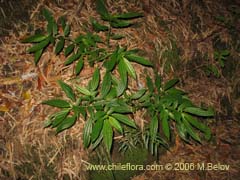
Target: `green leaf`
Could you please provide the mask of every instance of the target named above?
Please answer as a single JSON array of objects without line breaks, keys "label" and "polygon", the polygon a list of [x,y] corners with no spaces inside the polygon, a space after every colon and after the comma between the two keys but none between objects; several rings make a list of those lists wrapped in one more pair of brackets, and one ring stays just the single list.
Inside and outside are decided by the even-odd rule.
[{"label": "green leaf", "polygon": [[65,16],[61,16],[60,18],[59,16],[58,22],[60,22],[63,30],[65,29],[66,25],[66,17]]},{"label": "green leaf", "polygon": [[106,71],[110,71],[109,72],[113,70],[117,63],[117,60],[118,56],[116,52],[116,50],[111,56],[110,60],[106,60],[104,63],[104,67],[108,70]]},{"label": "green leaf", "polygon": [[41,49],[39,50],[34,53],[34,62],[36,66],[39,61],[42,55],[43,51],[43,49]]},{"label": "green leaf", "polygon": [[134,94],[129,97],[131,98],[129,99],[136,100],[140,98],[146,93],[146,89],[141,89],[139,90]]},{"label": "green leaf", "polygon": [[71,106],[67,101],[59,99],[53,99],[51,100],[47,100],[42,102],[42,104],[44,104],[55,107],[62,108],[69,108]]},{"label": "green leaf", "polygon": [[61,52],[64,47],[65,39],[61,36],[60,35],[59,40],[56,45],[55,50],[55,54],[57,55]]},{"label": "green leaf", "polygon": [[54,36],[53,30],[56,31],[55,29],[56,27],[56,22],[55,24],[54,19],[50,19],[52,20],[48,21],[47,27],[47,31],[49,35],[53,35]]},{"label": "green leaf", "polygon": [[135,122],[128,117],[128,116],[116,113],[114,113],[110,115],[122,123],[131,127],[136,128]]},{"label": "green leaf", "polygon": [[27,50],[28,53],[32,53],[40,50],[45,48],[47,45],[48,47],[48,45],[50,41],[50,37],[49,37],[44,40],[38,43]]},{"label": "green leaf", "polygon": [[162,84],[162,78],[159,74],[155,74],[155,85],[158,90],[159,92]]},{"label": "green leaf", "polygon": [[132,108],[130,106],[126,105],[124,106],[119,106],[113,107],[111,108],[113,112],[118,113],[132,113]]},{"label": "green leaf", "polygon": [[66,57],[71,53],[73,52],[75,45],[73,44],[69,44],[71,45],[67,46],[64,52],[65,57]]},{"label": "green leaf", "polygon": [[53,31],[53,36],[57,35],[58,33],[58,27],[56,22],[55,21],[54,19],[53,22],[53,28],[52,33]]},{"label": "green leaf", "polygon": [[127,81],[127,72],[124,61],[122,60],[120,60],[118,66],[118,71],[121,79],[124,83],[124,85]]},{"label": "green leaf", "polygon": [[168,138],[166,139],[170,140],[170,130],[168,120],[169,120],[168,113],[166,110],[162,110],[160,113],[160,116],[162,124],[162,128],[164,135]]},{"label": "green leaf", "polygon": [[76,65],[75,69],[75,73],[76,75],[80,74],[81,70],[83,69],[84,63],[83,59],[81,58],[80,58]]},{"label": "green leaf", "polygon": [[98,88],[100,80],[100,72],[99,68],[96,68],[96,69],[93,74],[93,76],[90,82],[89,83],[89,89],[92,91],[94,91]]},{"label": "green leaf", "polygon": [[114,117],[109,116],[109,122],[111,125],[113,127],[120,133],[122,134],[123,132],[122,126],[120,124]]},{"label": "green leaf", "polygon": [[223,50],[220,52],[221,56],[229,56],[230,55],[230,51],[228,50]]},{"label": "green leaf", "polygon": [[142,57],[135,55],[132,54],[124,56],[130,61],[135,62],[142,65],[147,66],[153,66],[153,64],[148,60]]},{"label": "green leaf", "polygon": [[182,121],[185,127],[188,134],[195,140],[199,142],[201,142],[201,141],[197,133],[195,132],[194,131],[191,126],[185,118],[184,119],[184,116],[182,120],[184,121]]},{"label": "green leaf", "polygon": [[108,72],[107,71],[103,79],[102,83],[101,92],[101,96],[104,97],[107,95],[111,88],[112,81],[111,83],[112,79],[111,81],[111,74]]},{"label": "green leaf", "polygon": [[171,79],[173,80],[169,80],[169,81],[165,83],[164,87],[164,91],[165,91],[173,87],[174,85],[175,87],[175,83],[176,85],[179,81],[179,79]]},{"label": "green leaf", "polygon": [[204,110],[200,108],[196,107],[187,107],[182,111],[187,112],[194,115],[205,117],[209,117],[214,116],[214,111],[212,109]]},{"label": "green leaf", "polygon": [[69,36],[71,28],[70,29],[70,25],[67,24],[64,29],[64,36],[67,37]]},{"label": "green leaf", "polygon": [[80,113],[82,115],[85,120],[86,118],[86,114],[87,116],[86,109],[85,107],[77,106],[73,105],[72,108],[72,109],[77,116],[79,117]]},{"label": "green leaf", "polygon": [[84,126],[83,135],[83,140],[84,148],[90,147],[89,146],[89,145],[91,141],[92,126],[92,119],[88,119],[85,124]]},{"label": "green leaf", "polygon": [[125,13],[113,16],[119,19],[132,19],[136,18],[143,17],[143,13],[131,12],[127,12],[129,13]]},{"label": "green leaf", "polygon": [[192,115],[186,114],[184,113],[183,115],[186,120],[196,128],[203,132],[205,136],[206,139],[209,140],[210,140],[211,136],[211,132],[210,128],[206,125],[200,122],[196,119],[191,116]]},{"label": "green leaf", "polygon": [[176,124],[177,130],[179,135],[184,141],[189,142],[189,140],[187,138],[187,132],[186,128],[182,122],[180,122]]},{"label": "green leaf", "polygon": [[48,37],[48,35],[36,34],[34,35],[33,35],[21,41],[23,43],[35,43],[40,42],[44,40]]},{"label": "green leaf", "polygon": [[67,84],[60,80],[58,82],[62,89],[64,91],[68,98],[69,98],[73,101],[75,101],[75,95],[72,88]]},{"label": "green leaf", "polygon": [[125,28],[130,26],[133,24],[131,22],[122,20],[114,20],[116,21],[111,21],[110,24],[113,28]]},{"label": "green leaf", "polygon": [[91,147],[93,151],[96,147],[98,147],[102,141],[103,137],[102,132],[97,139],[96,138],[95,142],[93,142]]},{"label": "green leaf", "polygon": [[179,89],[173,88],[171,88],[166,91],[168,94],[182,95],[186,94],[187,93]]},{"label": "green leaf", "polygon": [[146,79],[147,81],[147,86],[150,92],[152,93],[154,90],[154,86],[152,80],[148,75]]},{"label": "green leaf", "polygon": [[125,91],[127,87],[127,81],[125,81],[121,79],[117,85],[116,90],[117,91],[117,95],[118,97],[122,95]]},{"label": "green leaf", "polygon": [[88,96],[91,96],[91,93],[87,88],[81,87],[77,85],[76,84],[76,89],[81,93]]},{"label": "green leaf", "polygon": [[152,119],[150,123],[150,135],[153,142],[156,138],[158,130],[158,119],[156,114]]},{"label": "green leaf", "polygon": [[68,117],[57,126],[56,132],[59,133],[63,131],[64,130],[68,129],[74,125],[77,119],[77,117],[75,116],[71,116],[73,117]]},{"label": "green leaf", "polygon": [[113,138],[113,131],[109,121],[107,120],[104,121],[103,130],[103,140],[106,146],[108,152],[112,151],[111,150]]},{"label": "green leaf", "polygon": [[104,121],[105,119],[104,118],[100,118],[99,120],[98,118],[94,126],[93,127],[91,136],[92,142],[94,142],[98,139],[101,134],[103,126]]},{"label": "green leaf", "polygon": [[67,116],[68,115],[70,110],[68,109],[66,110],[65,110],[55,113],[53,118],[52,119],[51,127],[54,128],[60,124]]},{"label": "green leaf", "polygon": [[120,34],[113,34],[109,37],[114,40],[119,40],[125,37],[124,35]]},{"label": "green leaf", "polygon": [[95,19],[91,17],[90,20],[95,31],[99,32],[102,31],[107,31],[109,28],[106,26],[98,23]]},{"label": "green leaf", "polygon": [[109,15],[108,11],[105,5],[104,0],[97,0],[96,3],[96,9],[98,13],[103,17],[101,18],[107,18]]},{"label": "green leaf", "polygon": [[127,59],[123,57],[123,60],[120,60],[124,62],[126,69],[130,76],[132,76],[135,80],[136,78],[136,74],[135,70],[131,64]]},{"label": "green leaf", "polygon": [[79,53],[78,51],[77,53],[70,56],[67,60],[68,61],[65,61],[64,65],[68,65],[77,60],[81,55],[80,51]]},{"label": "green leaf", "polygon": [[43,15],[48,22],[53,20],[53,18],[52,14],[48,9],[44,8],[42,11]]}]

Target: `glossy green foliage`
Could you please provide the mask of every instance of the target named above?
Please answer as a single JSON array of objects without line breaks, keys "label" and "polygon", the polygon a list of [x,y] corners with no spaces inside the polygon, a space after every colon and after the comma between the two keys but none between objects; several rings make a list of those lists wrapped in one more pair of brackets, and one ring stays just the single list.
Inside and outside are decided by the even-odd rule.
[{"label": "glossy green foliage", "polygon": [[[175,88],[175,86],[179,80],[175,79],[170,80],[163,84],[161,82],[161,77],[156,74],[155,82],[149,77],[147,77],[148,92],[140,99],[141,105],[142,107],[147,108],[150,120],[149,136],[150,140],[146,142],[153,142],[149,144],[154,147],[154,143],[158,136],[160,136],[160,132],[162,132],[167,140],[170,140],[171,136],[171,124],[175,123],[180,137],[186,141],[190,141],[190,137],[191,138],[200,143],[201,139],[198,132],[202,132],[206,139],[209,140],[211,136],[211,132],[207,125],[199,121],[194,117],[213,117],[214,113],[212,109],[204,109],[194,106],[192,102],[187,98],[186,93],[179,89]],[[158,127],[162,127],[159,130]]]},{"label": "glossy green foliage", "polygon": [[[50,11],[46,9],[43,10],[43,15],[48,22],[45,33],[33,35],[22,41],[24,43],[33,43],[33,46],[28,49],[28,53],[33,53],[35,58],[35,64],[37,64],[47,47],[51,44],[54,48],[54,52],[57,56],[62,53],[66,58],[64,66],[74,65],[74,70],[76,77],[72,82],[57,81],[64,95],[63,98],[55,98],[50,100],[43,101],[43,104],[51,106],[59,110],[57,112],[49,116],[45,123],[45,127],[53,128],[59,133],[72,127],[80,118],[84,120],[83,141],[84,147],[94,149],[103,143],[107,151],[111,152],[114,137],[119,136],[127,137],[129,132],[133,132],[137,135],[132,137],[131,146],[135,146],[142,142],[145,146],[153,154],[157,153],[160,146],[168,147],[166,140],[171,140],[171,123],[174,122],[180,135],[184,140],[189,141],[189,136],[200,143],[200,136],[196,129],[203,133],[207,140],[211,137],[210,129],[203,123],[196,119],[197,116],[205,117],[209,117],[213,116],[213,111],[209,109],[205,110],[194,106],[183,91],[174,87],[180,80],[173,79],[163,84],[161,77],[157,73],[155,78],[147,77],[146,82],[147,86],[134,90],[129,87],[129,81],[138,81],[138,75],[135,66],[137,64],[150,68],[154,68],[152,63],[144,57],[138,55],[139,50],[122,47],[117,44],[117,40],[123,37],[118,34],[112,34],[111,29],[128,27],[132,24],[131,19],[142,17],[142,13],[129,12],[121,14],[112,14],[107,10],[107,6],[103,0],[96,0],[96,8],[104,24],[100,23],[95,19],[89,18],[95,32],[89,31],[81,34],[76,37],[71,37],[71,27],[66,21],[66,17],[61,17],[56,21]],[[147,110],[146,122],[142,131],[135,123],[134,116],[135,112],[143,109]],[[77,76],[81,76],[81,71],[85,68],[90,66],[93,70],[90,80],[84,86],[77,83]],[[98,36],[100,31],[105,32],[106,43]],[[128,143],[124,143],[119,149],[127,150]],[[110,39],[115,40],[116,44],[114,47],[110,46]],[[141,136],[142,140],[138,140]]]}]

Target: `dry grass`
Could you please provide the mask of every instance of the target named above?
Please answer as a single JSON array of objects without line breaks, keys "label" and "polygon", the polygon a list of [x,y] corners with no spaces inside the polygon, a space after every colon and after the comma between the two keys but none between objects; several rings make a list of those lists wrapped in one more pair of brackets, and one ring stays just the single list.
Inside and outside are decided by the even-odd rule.
[{"label": "dry grass", "polygon": [[[43,100],[63,95],[55,81],[61,79],[70,82],[74,75],[72,66],[64,67],[63,63],[65,59],[62,55],[56,57],[52,51],[52,46],[43,56],[38,66],[34,67],[32,55],[26,54],[26,50],[30,45],[20,44],[19,40],[25,37],[28,33],[26,29],[21,29],[18,36],[12,33],[4,39],[0,47],[0,129],[0,179],[16,179],[20,177],[24,179],[63,179],[66,175],[71,179],[87,179],[87,174],[84,170],[83,161],[88,161],[87,156],[89,152],[83,149],[81,137],[84,123],[81,119],[73,128],[55,136],[53,130],[43,128],[43,120],[55,110],[40,105]],[[145,56],[150,58],[156,65],[165,80],[178,76],[184,80],[181,85],[188,93],[195,103],[199,105],[203,102],[205,105],[214,107],[217,111],[221,112],[220,97],[225,96],[230,97],[232,88],[224,78],[211,80],[199,71],[200,75],[198,79],[189,76],[185,65],[197,56],[197,52],[208,55],[209,59],[213,62],[213,38],[218,35],[224,42],[232,43],[226,28],[218,26],[211,15],[229,14],[225,7],[219,2],[205,0],[198,4],[200,1],[176,1],[175,0],[158,2],[153,0],[129,1],[112,1],[108,0],[107,4],[112,12],[143,11],[146,17],[136,22],[138,27],[116,30],[127,37],[120,41],[121,45],[131,48],[140,48],[146,52]],[[210,172],[203,173],[197,172],[146,172],[141,176],[135,177],[134,179],[214,179],[221,177],[236,177],[239,172],[239,154],[235,149],[239,150],[238,140],[232,137],[239,133],[239,123],[231,122],[226,130],[223,123],[212,128],[216,136],[216,142],[212,144],[197,145],[189,146],[182,143],[161,158],[161,163],[168,162],[219,162],[229,163],[232,167],[231,171],[222,173]],[[85,4],[70,0],[66,3],[59,1],[59,5],[46,1],[40,1],[37,7],[31,13],[31,23],[35,29],[45,27],[45,22],[39,21],[38,14],[42,7],[47,7],[54,13],[54,17],[65,15],[72,26],[72,37],[82,33],[82,27],[90,28],[89,17],[99,18],[94,8],[93,2],[89,0],[81,1]],[[87,68],[81,74],[79,82],[85,85],[93,72],[92,68]],[[145,83],[143,79],[144,69],[136,66],[141,83]],[[136,116],[140,125],[143,120],[140,114]],[[137,83],[131,83],[131,88],[137,88]],[[224,141],[225,137],[231,141],[229,145]],[[174,55],[166,57],[166,52]],[[226,152],[232,153],[224,156]],[[170,62],[169,69],[166,67]],[[182,49],[177,53],[177,49]]]}]

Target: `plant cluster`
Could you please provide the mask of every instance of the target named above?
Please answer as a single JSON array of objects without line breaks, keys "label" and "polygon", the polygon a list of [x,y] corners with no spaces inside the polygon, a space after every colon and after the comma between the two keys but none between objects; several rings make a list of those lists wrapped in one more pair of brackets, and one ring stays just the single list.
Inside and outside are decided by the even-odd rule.
[{"label": "plant cluster", "polygon": [[[142,13],[131,12],[119,14],[111,14],[107,9],[103,0],[96,0],[96,9],[104,23],[102,24],[92,17],[90,19],[94,31],[89,31],[74,38],[71,37],[71,29],[65,18],[61,17],[56,21],[50,12],[46,9],[43,10],[43,14],[48,23],[46,29],[46,33],[33,35],[22,41],[25,43],[33,43],[34,45],[28,49],[28,53],[33,53],[35,57],[35,64],[38,63],[42,55],[49,45],[55,46],[54,50],[56,55],[63,53],[66,58],[65,65],[69,65],[75,63],[75,70],[76,78],[84,67],[84,63],[89,63],[90,67],[94,68],[94,72],[90,80],[86,86],[81,86],[77,84],[70,85],[60,79],[58,83],[68,99],[53,99],[44,101],[43,104],[59,108],[59,111],[49,116],[46,122],[45,127],[55,128],[57,134],[73,126],[80,117],[85,120],[83,136],[84,147],[94,149],[103,142],[108,152],[110,153],[115,135],[120,135],[131,138],[127,135],[133,131],[138,136],[142,134],[144,143],[147,149],[150,149],[153,154],[156,153],[160,145],[166,145],[166,140],[170,140],[172,128],[171,121],[175,123],[178,133],[182,139],[189,142],[189,136],[197,142],[201,142],[198,130],[204,134],[206,139],[210,139],[211,134],[210,130],[206,125],[195,118],[195,116],[206,117],[210,117],[214,115],[211,109],[204,109],[194,106],[192,102],[187,97],[185,92],[174,87],[179,79],[173,79],[163,84],[160,74],[155,73],[155,78],[146,77],[146,81],[147,87],[143,87],[137,90],[133,90],[129,88],[129,79],[137,80],[137,73],[133,63],[136,63],[150,68],[154,68],[153,64],[145,58],[138,55],[138,50],[120,46],[117,42],[114,47],[110,47],[110,39],[117,40],[125,36],[111,33],[113,28],[123,28],[130,27],[133,19],[143,17]],[[147,110],[147,115],[143,118],[150,119],[145,125],[143,133],[134,122],[134,113],[139,110]],[[121,147],[123,150],[128,148],[130,141],[124,141]],[[106,33],[104,42],[97,33],[102,31]],[[136,146],[135,141],[131,145]],[[159,134],[163,131],[163,136]]]}]

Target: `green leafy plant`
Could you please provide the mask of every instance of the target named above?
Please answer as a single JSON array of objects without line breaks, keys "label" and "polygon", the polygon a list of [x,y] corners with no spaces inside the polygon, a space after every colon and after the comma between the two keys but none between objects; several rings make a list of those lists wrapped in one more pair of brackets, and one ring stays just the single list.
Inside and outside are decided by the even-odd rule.
[{"label": "green leafy plant", "polygon": [[223,69],[225,65],[225,61],[226,59],[230,54],[229,50],[218,50],[220,51],[216,51],[214,52],[214,56],[215,62],[213,63],[209,63],[206,67],[205,69],[206,73],[208,76],[212,74],[216,77],[220,77],[221,72],[220,74],[222,67]]},{"label": "green leafy plant", "polygon": [[[25,43],[35,43],[32,47],[28,49],[28,53],[33,53],[35,57],[35,65],[39,62],[41,56],[50,44],[54,47],[54,51],[56,55],[63,53],[66,58],[65,65],[73,64],[76,60],[75,69],[75,74],[79,75],[84,67],[86,60],[94,71],[87,85],[84,86],[74,83],[69,84],[59,79],[58,83],[67,98],[60,99],[58,98],[44,101],[42,103],[59,109],[59,111],[49,116],[45,123],[45,127],[56,128],[56,134],[70,128],[81,118],[85,120],[83,135],[83,141],[84,147],[94,149],[103,143],[110,154],[113,143],[114,137],[118,135],[128,137],[129,132],[133,132],[137,133],[136,138],[131,141],[124,141],[120,149],[125,150],[129,147],[127,142],[131,142],[133,146],[141,142],[154,154],[160,146],[167,146],[166,140],[171,139],[171,127],[170,120],[174,121],[178,130],[179,134],[185,141],[189,141],[189,136],[196,141],[200,142],[200,138],[195,129],[199,130],[205,135],[206,139],[210,138],[210,129],[204,124],[197,120],[194,116],[208,117],[213,116],[213,111],[209,110],[204,110],[193,105],[184,92],[174,87],[178,81],[176,78],[163,84],[160,77],[157,73],[154,82],[149,76],[146,78],[147,86],[137,90],[133,90],[129,88],[129,80],[137,80],[137,73],[134,67],[134,63],[150,68],[154,68],[152,63],[144,57],[138,55],[138,49],[130,49],[123,47],[116,43],[114,47],[110,47],[111,28],[126,28],[132,24],[131,19],[141,17],[142,13],[134,13],[132,12],[112,15],[108,11],[103,0],[97,0],[96,6],[102,20],[107,21],[109,25],[101,24],[94,19],[90,18],[91,23],[95,32],[87,32],[74,38],[70,34],[70,25],[66,23],[66,18],[60,17],[56,23],[52,15],[48,10],[44,9],[43,14],[48,23],[46,29],[46,33],[33,35],[22,41]],[[145,124],[143,133],[136,125],[134,119],[134,113],[145,108],[149,114],[145,118],[151,120]],[[104,43],[97,33],[101,31],[106,31],[107,40]],[[160,132],[160,130],[165,134],[163,138]],[[139,142],[140,133],[143,138]]]}]

